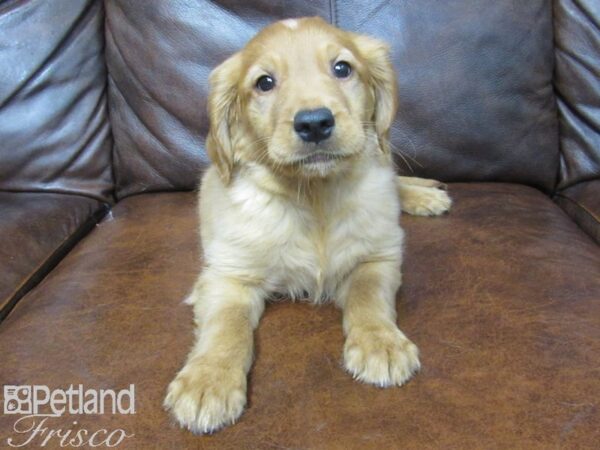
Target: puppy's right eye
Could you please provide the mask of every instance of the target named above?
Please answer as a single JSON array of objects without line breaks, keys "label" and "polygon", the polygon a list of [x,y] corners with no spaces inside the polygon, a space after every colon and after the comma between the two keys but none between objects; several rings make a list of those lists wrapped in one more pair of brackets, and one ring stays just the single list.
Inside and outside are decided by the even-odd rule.
[{"label": "puppy's right eye", "polygon": [[272,77],[267,75],[262,75],[264,76],[259,77],[256,83],[256,88],[262,92],[266,92],[272,90],[275,86],[275,81]]},{"label": "puppy's right eye", "polygon": [[338,61],[333,67],[333,73],[336,78],[347,78],[351,75],[352,69],[349,63],[345,61]]}]

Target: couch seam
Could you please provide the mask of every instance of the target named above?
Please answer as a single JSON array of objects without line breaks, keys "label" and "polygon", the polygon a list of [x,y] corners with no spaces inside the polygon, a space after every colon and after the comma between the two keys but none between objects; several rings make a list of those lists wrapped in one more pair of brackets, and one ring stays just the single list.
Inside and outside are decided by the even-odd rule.
[{"label": "couch seam", "polygon": [[330,16],[331,20],[329,21],[335,26],[337,26],[338,22],[337,13],[337,7],[336,0],[329,0]]},{"label": "couch seam", "polygon": [[111,210],[110,204],[105,202],[101,202],[98,208],[79,225],[75,230],[62,240],[55,250],[31,271],[29,276],[12,291],[8,296],[8,301],[0,309],[0,324],[3,322],[25,296],[43,281],[47,275],[51,273],[56,266],[65,258],[76,245],[92,231],[94,226]]},{"label": "couch seam", "polygon": [[111,116],[111,106],[109,80],[110,72],[107,59],[107,50],[108,46],[107,39],[107,35],[109,27],[109,21],[105,1],[102,4],[102,13],[104,17],[103,26],[103,45],[102,54],[105,70],[104,96],[106,101],[106,114],[109,130],[110,146],[109,155],[112,186],[112,190],[110,194],[113,204],[117,202],[116,190],[117,190],[116,178],[115,157],[114,157],[116,142],[113,130]]},{"label": "couch seam", "polygon": [[[582,205],[578,202],[568,197],[561,194],[556,194],[554,197],[555,203],[558,198],[559,201],[563,199],[579,208],[583,213],[591,218],[596,227],[600,227],[600,219],[595,216],[590,210]],[[578,227],[587,235],[594,239],[594,236],[582,225],[582,221],[571,215],[567,209],[559,204],[563,210]]]},{"label": "couch seam", "polygon": [[[0,192],[20,194],[20,193],[27,194],[50,194],[65,195],[79,197],[87,199],[94,200],[102,204],[106,203],[110,205],[110,200],[113,200],[112,195],[108,197],[105,197],[98,195],[88,193],[73,191],[67,189],[63,190],[57,189],[44,190],[26,189],[12,189],[2,188]],[[117,203],[114,200],[113,203]]]},{"label": "couch seam", "polygon": [[557,89],[556,83],[557,75],[557,37],[556,16],[557,0],[553,0],[551,8],[552,32],[552,42],[553,50],[552,55],[553,61],[551,85],[554,99],[554,105],[556,122],[558,145],[558,162],[554,180],[554,185],[552,193],[556,195],[560,185],[563,159],[562,139],[563,135],[561,123],[561,112],[559,106],[559,99],[560,93]]},{"label": "couch seam", "polygon": [[565,199],[569,201],[577,206],[594,219],[594,221],[600,225],[600,217],[598,217],[591,211],[586,207],[577,201],[569,197],[559,193],[555,195],[555,198],[561,197],[559,198]]}]

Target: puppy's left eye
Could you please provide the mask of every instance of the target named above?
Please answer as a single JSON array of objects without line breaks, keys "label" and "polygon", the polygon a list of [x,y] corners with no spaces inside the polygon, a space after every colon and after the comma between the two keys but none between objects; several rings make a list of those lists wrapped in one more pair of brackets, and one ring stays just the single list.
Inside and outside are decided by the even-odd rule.
[{"label": "puppy's left eye", "polygon": [[349,63],[345,61],[340,61],[336,63],[335,63],[333,67],[333,73],[335,77],[340,78],[345,78],[349,77],[352,71],[352,69]]},{"label": "puppy's left eye", "polygon": [[260,91],[265,92],[272,90],[275,86],[275,81],[273,77],[266,75],[262,75],[264,76],[259,77],[257,81],[256,82],[256,86]]}]

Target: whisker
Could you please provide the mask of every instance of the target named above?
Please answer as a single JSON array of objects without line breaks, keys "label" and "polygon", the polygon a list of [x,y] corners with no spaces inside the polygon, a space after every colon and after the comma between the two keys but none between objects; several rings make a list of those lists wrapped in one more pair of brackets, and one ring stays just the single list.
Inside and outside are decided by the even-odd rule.
[{"label": "whisker", "polygon": [[409,158],[411,160],[417,165],[422,168],[424,167],[416,158],[407,153],[406,153],[400,149],[400,147],[390,142],[389,143],[390,147],[391,147],[394,154],[397,154],[403,157]]},{"label": "whisker", "polygon": [[[423,168],[423,165],[416,159],[417,149],[414,143],[406,133],[402,130],[397,127],[392,125],[391,129],[403,135],[401,136],[406,139],[410,145],[412,152],[405,152],[399,145],[395,144],[388,138],[387,143],[392,151],[392,153],[398,155],[411,172],[414,172],[409,160],[418,166]],[[370,121],[363,121],[360,123],[367,125],[373,125],[374,123]],[[377,143],[377,137],[371,134],[370,133],[369,138],[375,139],[375,143]],[[394,160],[394,165],[396,162]]]},{"label": "whisker", "polygon": [[407,133],[403,130],[393,125],[392,125],[391,129],[398,133],[402,134],[402,138],[408,141],[413,151],[413,156],[416,156],[417,150],[416,146],[413,141]]}]

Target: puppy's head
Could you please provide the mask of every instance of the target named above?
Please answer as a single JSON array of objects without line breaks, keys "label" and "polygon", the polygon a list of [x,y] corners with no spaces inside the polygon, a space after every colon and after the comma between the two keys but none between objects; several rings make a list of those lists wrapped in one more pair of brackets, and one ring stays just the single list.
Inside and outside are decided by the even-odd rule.
[{"label": "puppy's head", "polygon": [[292,177],[325,177],[350,165],[357,156],[366,152],[389,152],[387,136],[396,112],[396,83],[387,45],[373,38],[343,31],[318,18],[287,19],[266,27],[250,41],[244,49],[230,57],[213,71],[210,78],[209,112],[211,124],[207,144],[208,154],[217,167],[224,181],[228,182],[235,167],[244,164],[262,165],[279,174]]}]

